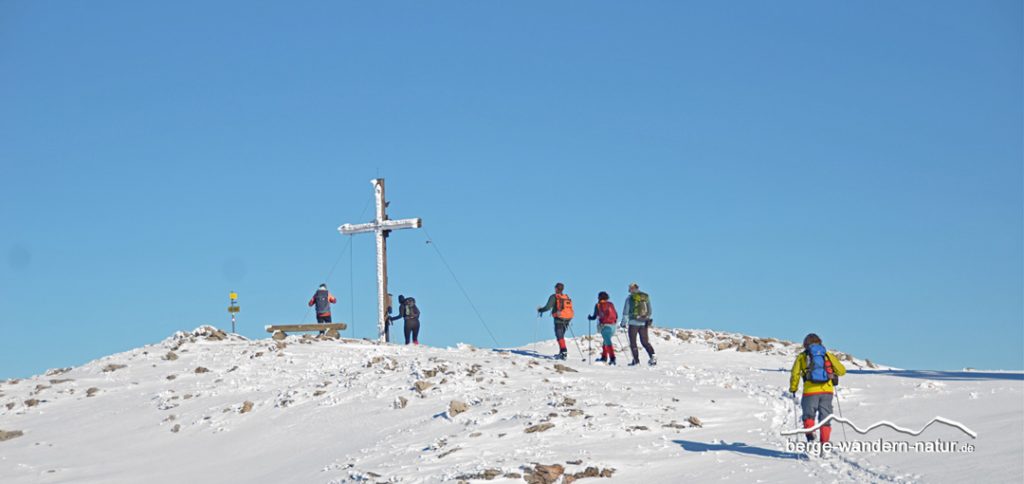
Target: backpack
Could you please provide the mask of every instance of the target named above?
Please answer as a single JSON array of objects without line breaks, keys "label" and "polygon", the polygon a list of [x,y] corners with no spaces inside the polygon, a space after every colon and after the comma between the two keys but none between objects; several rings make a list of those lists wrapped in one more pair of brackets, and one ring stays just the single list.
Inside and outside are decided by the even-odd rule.
[{"label": "backpack", "polygon": [[416,305],[414,298],[406,298],[405,302],[406,308],[405,312],[406,318],[410,319],[414,319],[418,320],[420,315],[420,311]]},{"label": "backpack", "polygon": [[553,315],[556,318],[568,320],[574,318],[574,311],[571,299],[568,295],[562,294],[555,294],[556,302],[556,306]]},{"label": "backpack", "polygon": [[599,322],[602,324],[615,324],[618,319],[618,315],[613,303],[609,301],[602,301],[598,303],[598,310]]},{"label": "backpack", "polygon": [[632,295],[632,308],[631,315],[632,319],[639,321],[649,321],[651,314],[651,309],[649,295],[643,292],[637,292]]},{"label": "backpack", "polygon": [[315,294],[314,298],[316,311],[318,315],[325,314],[330,312],[329,293],[327,290],[318,290]]},{"label": "backpack", "polygon": [[825,383],[833,380],[833,371],[831,362],[827,356],[827,351],[821,344],[811,344],[805,351],[807,359],[807,368],[805,372],[805,381],[816,383]]}]

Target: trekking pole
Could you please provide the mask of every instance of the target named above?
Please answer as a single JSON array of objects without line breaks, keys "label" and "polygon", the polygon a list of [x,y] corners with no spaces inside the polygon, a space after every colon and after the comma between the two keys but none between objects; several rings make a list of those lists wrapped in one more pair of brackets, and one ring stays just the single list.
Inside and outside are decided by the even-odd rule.
[{"label": "trekking pole", "polygon": [[537,347],[536,347],[538,335],[540,321],[542,317],[542,313],[538,313],[537,316],[537,320],[535,324],[535,331],[533,341],[533,350],[536,355],[537,352]]},{"label": "trekking pole", "polygon": [[[837,387],[835,394],[837,409],[840,417],[842,417],[842,414],[839,396],[838,388]],[[843,438],[845,442],[847,438],[845,430],[845,425],[842,421],[840,423],[843,433]]]},{"label": "trekking pole", "polygon": [[794,392],[791,399],[794,405],[795,425],[796,428],[802,428],[801,408],[798,400]]},{"label": "trekking pole", "polygon": [[573,339],[582,357],[581,361],[585,361],[587,359],[585,355],[583,353],[580,345],[577,338],[574,333],[574,330],[572,329],[571,322],[567,324]]},{"label": "trekking pole", "polygon": [[593,351],[592,345],[593,341],[593,324],[592,320],[588,319],[588,331],[590,335],[588,342],[588,359],[591,365],[593,362],[593,357],[592,359]]}]

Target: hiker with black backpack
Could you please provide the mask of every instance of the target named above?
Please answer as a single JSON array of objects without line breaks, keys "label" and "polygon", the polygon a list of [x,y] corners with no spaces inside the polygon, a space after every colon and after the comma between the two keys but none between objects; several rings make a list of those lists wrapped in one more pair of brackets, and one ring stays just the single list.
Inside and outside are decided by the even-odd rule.
[{"label": "hiker with black backpack", "polygon": [[399,306],[399,315],[390,318],[390,321],[395,321],[399,319],[404,319],[404,328],[405,344],[407,345],[411,343],[418,346],[418,335],[420,327],[420,311],[416,305],[415,299],[411,297],[405,297],[400,294],[398,298]]},{"label": "hiker with black backpack", "polygon": [[[321,284],[318,289],[308,303],[309,307],[315,307],[317,324],[332,323],[330,305],[337,302],[336,298],[328,291],[326,284]],[[321,330],[320,335],[325,334]]]},{"label": "hiker with black backpack", "polygon": [[623,313],[623,319],[620,326],[628,329],[630,347],[633,359],[629,366],[639,365],[639,353],[637,343],[637,337],[639,336],[641,343],[649,357],[649,365],[653,366],[657,363],[653,346],[649,343],[649,327],[653,324],[651,303],[649,295],[639,290],[638,284],[634,282],[629,285],[629,294],[624,305]]},{"label": "hiker with black backpack", "polygon": [[555,285],[555,293],[549,296],[546,305],[537,308],[538,313],[538,317],[545,312],[550,311],[554,321],[554,328],[555,334],[559,347],[559,352],[556,358],[564,360],[567,356],[567,350],[565,340],[565,332],[571,321],[574,316],[574,312],[572,302],[568,295],[564,294],[564,284],[560,282]]},{"label": "hiker with black backpack", "polygon": [[[825,349],[819,336],[811,332],[803,340],[804,351],[797,356],[792,367],[789,391],[794,399],[801,380],[803,381],[803,392],[801,402],[803,425],[805,429],[813,427],[817,421],[821,421],[832,414],[832,402],[835,388],[838,384],[838,377],[846,375],[846,369],[835,355]],[[829,443],[831,431],[831,422],[820,427],[820,443]],[[807,441],[814,441],[814,433],[806,433]]]},{"label": "hiker with black backpack", "polygon": [[596,361],[605,362],[609,365],[616,365],[616,360],[612,338],[616,330],[616,323],[619,318],[614,305],[610,300],[610,298],[607,292],[601,291],[598,296],[598,301],[595,306],[593,314],[587,317],[591,321],[598,320],[598,331],[602,337],[602,352],[601,357]]}]

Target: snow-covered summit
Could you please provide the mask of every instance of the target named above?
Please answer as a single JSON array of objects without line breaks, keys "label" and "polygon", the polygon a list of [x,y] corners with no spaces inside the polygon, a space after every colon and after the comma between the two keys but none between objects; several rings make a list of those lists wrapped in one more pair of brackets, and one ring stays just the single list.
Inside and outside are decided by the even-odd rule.
[{"label": "snow-covered summit", "polygon": [[[1020,457],[1024,446],[1024,374],[1007,372],[919,372],[881,367],[870,361],[837,352],[851,373],[842,380],[839,399],[844,416],[865,424],[887,419],[917,428],[938,414],[967,424],[980,435],[975,441],[953,428],[935,427],[912,439],[881,428],[864,437],[848,431],[848,440],[955,440],[976,445],[973,453],[854,453],[811,459],[787,450],[781,430],[796,427],[795,407],[787,392],[790,365],[801,348],[792,342],[705,330],[655,329],[651,335],[661,363],[655,367],[612,367],[581,360],[591,343],[586,336],[571,342],[568,361],[547,359],[557,349],[551,340],[511,350],[492,350],[465,345],[449,348],[380,345],[364,341],[291,336],[284,341],[251,340],[207,326],[175,334],[159,343],[102,358],[76,368],[58,369],[33,378],[0,382],[0,481],[5,482],[436,482],[440,481],[571,482],[791,481],[808,477],[828,481],[1019,482],[1024,473]],[[615,347],[622,364],[629,348]]]}]

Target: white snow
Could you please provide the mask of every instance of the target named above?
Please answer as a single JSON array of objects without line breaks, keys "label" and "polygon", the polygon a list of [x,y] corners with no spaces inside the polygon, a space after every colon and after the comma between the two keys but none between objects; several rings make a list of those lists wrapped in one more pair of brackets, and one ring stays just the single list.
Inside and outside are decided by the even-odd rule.
[{"label": "white snow", "polygon": [[[620,367],[584,362],[571,340],[569,361],[559,362],[533,356],[557,351],[552,340],[507,352],[462,345],[452,348],[384,346],[362,341],[325,341],[289,336],[283,349],[273,340],[247,340],[206,326],[191,332],[179,332],[161,343],[102,358],[82,366],[18,381],[0,382],[0,431],[23,431],[23,435],[0,441],[0,483],[353,482],[432,482],[497,476],[492,482],[524,482],[511,476],[539,464],[561,464],[569,475],[591,468],[614,470],[611,478],[586,478],[583,482],[787,482],[807,479],[830,482],[1022,482],[1024,474],[1024,374],[1017,372],[920,372],[887,368],[869,369],[867,360],[843,361],[853,373],[842,379],[839,397],[843,416],[865,427],[880,420],[917,430],[939,415],[977,431],[976,440],[948,425],[932,425],[916,438],[881,427],[864,436],[847,429],[848,440],[955,441],[976,446],[974,453],[837,453],[823,458],[786,451],[783,430],[796,428],[796,409],[788,393],[789,368],[799,347],[772,340],[755,340],[761,351],[741,352],[727,342],[743,343],[743,336],[703,330],[655,330],[652,340],[659,357],[659,366],[628,368],[628,349],[617,348]],[[448,411],[453,399],[468,404],[466,412]],[[547,424],[554,426],[531,434],[526,429]],[[832,440],[841,441],[844,433],[837,425]],[[554,369],[560,362],[576,372]]]}]

